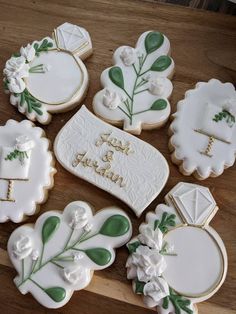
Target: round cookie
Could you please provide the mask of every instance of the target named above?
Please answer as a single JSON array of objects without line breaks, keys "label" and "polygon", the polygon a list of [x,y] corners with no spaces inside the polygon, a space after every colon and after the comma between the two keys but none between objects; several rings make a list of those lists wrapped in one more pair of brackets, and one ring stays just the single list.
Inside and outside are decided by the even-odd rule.
[{"label": "round cookie", "polygon": [[225,169],[233,165],[235,161],[236,147],[236,92],[232,83],[222,83],[218,80],[212,78],[208,83],[202,82],[197,84],[195,88],[186,92],[184,99],[178,102],[177,107],[177,111],[173,116],[173,121],[170,126],[169,131],[171,137],[169,143],[169,147],[172,153],[172,159],[173,163],[177,164],[182,174],[187,175],[193,174],[197,179],[202,180],[208,178],[209,176],[214,177],[221,175]]},{"label": "round cookie", "polygon": [[80,103],[86,94],[88,86],[88,75],[87,70],[82,60],[86,59],[92,52],[92,44],[89,34],[84,28],[68,23],[64,23],[55,29],[51,38],[46,37],[39,41],[35,41],[25,47],[21,47],[19,52],[15,53],[7,62],[3,71],[4,75],[4,83],[5,91],[10,94],[10,103],[18,108],[19,111],[32,121],[37,121],[43,124],[48,124],[51,120],[51,114],[68,111],[72,109]]},{"label": "round cookie", "polygon": [[161,204],[157,206],[155,212],[149,212],[146,216],[146,222],[141,224],[139,228],[139,235],[131,240],[127,246],[129,250],[130,254],[126,264],[127,270],[127,276],[132,282],[134,292],[142,295],[144,303],[149,307],[156,307],[158,313],[163,314],[194,314],[198,313],[196,304],[206,300],[215,294],[223,283],[225,279],[227,271],[227,256],[225,247],[220,237],[214,229],[208,225],[210,221],[216,213],[218,209],[209,189],[195,184],[183,183],[179,183],[164,197],[167,205]]}]

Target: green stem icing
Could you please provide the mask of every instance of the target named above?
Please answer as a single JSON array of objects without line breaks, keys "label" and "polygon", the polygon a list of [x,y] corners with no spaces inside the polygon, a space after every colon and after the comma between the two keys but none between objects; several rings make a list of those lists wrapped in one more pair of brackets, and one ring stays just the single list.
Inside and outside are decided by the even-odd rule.
[{"label": "green stem icing", "polygon": [[54,261],[51,261],[51,263],[58,267],[62,269],[63,269],[65,268]]},{"label": "green stem icing", "polygon": [[36,53],[36,56],[40,56],[38,55],[42,52],[47,52],[49,48],[52,48],[53,47],[53,43],[48,41],[47,39],[44,39],[42,43],[40,45],[37,43],[34,44],[34,48]]},{"label": "green stem icing", "polygon": [[5,159],[6,160],[7,160],[11,161],[15,159],[19,159],[19,160],[22,164],[24,163],[24,159],[27,158],[28,158],[27,152],[26,151],[22,152],[17,150],[18,149],[15,149],[7,155]]},{"label": "green stem icing", "polygon": [[16,94],[20,96],[20,106],[23,106],[25,102],[27,105],[27,109],[28,113],[32,113],[33,111],[39,115],[43,115],[43,113],[41,109],[42,105],[38,100],[31,95],[27,89],[25,89],[22,93],[18,94]]},{"label": "green stem icing", "polygon": [[162,306],[164,309],[168,309],[169,303],[170,302],[173,304],[175,311],[176,314],[181,314],[181,310],[188,314],[193,314],[193,312],[190,308],[191,301],[175,293],[173,289],[171,288],[168,290],[170,291],[170,295],[164,298],[162,305]]},{"label": "green stem icing", "polygon": [[39,263],[39,269],[41,267],[43,258],[44,250],[45,246],[43,243],[42,247],[41,256],[40,254]]},{"label": "green stem icing", "polygon": [[32,282],[43,291],[45,291],[45,289],[39,284],[31,278],[28,279]]},{"label": "green stem icing", "polygon": [[230,126],[228,127],[232,127],[235,122],[235,116],[233,115],[228,111],[224,109],[222,111],[217,114],[215,114],[214,118],[212,120],[216,122],[217,122],[221,121],[225,119],[225,122]]},{"label": "green stem icing", "polygon": [[39,64],[39,65],[34,66],[29,69],[29,73],[45,73],[44,66],[43,64]]}]

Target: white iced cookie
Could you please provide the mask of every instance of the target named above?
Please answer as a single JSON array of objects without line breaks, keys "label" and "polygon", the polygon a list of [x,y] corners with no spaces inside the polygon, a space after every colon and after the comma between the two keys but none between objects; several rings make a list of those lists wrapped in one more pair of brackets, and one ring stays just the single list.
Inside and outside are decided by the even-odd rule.
[{"label": "white iced cookie", "polygon": [[147,31],[140,36],[135,48],[124,46],[118,48],[115,52],[113,58],[114,66],[103,71],[101,77],[101,83],[104,88],[96,94],[93,100],[93,107],[95,114],[111,124],[123,126],[125,131],[135,134],[140,134],[142,129],[151,129],[161,127],[167,120],[170,113],[170,106],[168,99],[172,94],[173,86],[170,80],[174,71],[174,61],[169,57],[170,51],[170,42],[166,36],[156,31]]},{"label": "white iced cookie", "polygon": [[195,89],[187,91],[184,99],[177,104],[177,111],[173,116],[174,120],[170,126],[170,130],[171,136],[169,146],[172,152],[172,161],[178,165],[181,172],[185,175],[189,175],[193,174],[197,179],[203,180],[210,176],[215,177],[221,175],[225,169],[233,165],[235,161],[236,145],[236,92],[232,83],[222,83],[216,79],[212,79],[206,83],[201,82],[196,85]]},{"label": "white iced cookie", "polygon": [[0,126],[0,223],[10,220],[17,223],[22,221],[26,215],[33,215],[37,210],[40,204],[46,201],[48,192],[53,186],[53,176],[56,171],[54,167],[54,159],[49,148],[49,141],[45,136],[44,131],[40,128],[34,126],[32,122],[26,120],[19,122],[9,119],[5,126]]},{"label": "white iced cookie", "polygon": [[76,106],[85,96],[88,86],[88,75],[87,70],[82,60],[86,59],[92,52],[92,44],[89,34],[84,28],[68,23],[64,23],[55,29],[51,38],[46,37],[39,41],[35,41],[25,47],[21,47],[18,53],[13,54],[11,58],[7,61],[3,71],[5,91],[10,93],[10,103],[14,106],[29,119],[33,121],[37,121],[43,124],[48,124],[51,120],[51,114],[70,110]]},{"label": "white iced cookie", "polygon": [[76,201],[67,205],[63,212],[53,211],[46,212],[39,217],[35,225],[25,225],[18,228],[11,235],[8,242],[8,254],[18,274],[14,281],[17,287],[23,295],[30,292],[39,303],[48,308],[59,308],[66,304],[72,296],[74,291],[80,290],[86,287],[90,282],[92,278],[94,270],[100,270],[108,267],[115,261],[115,249],[125,244],[130,238],[132,234],[132,225],[127,215],[120,209],[113,207],[102,210],[93,216],[91,208],[87,203],[80,201]]},{"label": "white iced cookie", "polygon": [[96,117],[84,106],[83,106],[61,130],[56,137],[54,144],[54,150],[56,157],[63,167],[73,174],[91,183],[121,199],[133,209],[138,217],[144,210],[157,196],[165,185],[169,175],[169,168],[167,162],[161,153],[152,146],[125,132],[104,122]]},{"label": "white iced cookie", "polygon": [[227,256],[225,247],[221,239],[214,229],[208,225],[218,209],[209,189],[199,185],[186,183],[179,183],[164,197],[167,205],[161,204],[157,206],[155,212],[149,212],[146,216],[146,222],[141,224],[139,228],[140,234],[129,242],[128,247],[130,254],[126,264],[127,270],[127,277],[132,280],[134,292],[142,295],[144,303],[149,307],[156,307],[158,314],[194,314],[198,313],[196,304],[204,301],[214,295],[223,283],[225,279],[227,270]]}]

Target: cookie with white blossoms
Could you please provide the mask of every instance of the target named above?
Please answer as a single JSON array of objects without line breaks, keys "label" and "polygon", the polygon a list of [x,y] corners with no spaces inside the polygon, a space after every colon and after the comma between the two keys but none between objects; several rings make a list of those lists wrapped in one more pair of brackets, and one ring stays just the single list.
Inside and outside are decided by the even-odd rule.
[{"label": "cookie with white blossoms", "polygon": [[103,71],[101,75],[101,82],[103,89],[96,94],[93,100],[93,109],[97,116],[112,124],[123,126],[125,131],[135,134],[140,134],[142,129],[151,129],[161,127],[167,120],[170,114],[170,105],[168,100],[171,95],[173,88],[171,81],[174,71],[174,63],[170,56],[170,43],[167,37],[161,33],[156,31],[147,31],[140,36],[135,48],[127,46],[122,46],[117,49],[114,54],[113,59],[114,66]]},{"label": "cookie with white blossoms", "polygon": [[227,256],[224,244],[219,236],[213,228],[209,226],[209,222],[213,217],[218,209],[209,189],[198,185],[186,183],[179,183],[166,195],[165,200],[168,205],[161,204],[157,206],[155,212],[149,212],[146,216],[146,222],[140,225],[139,230],[139,235],[131,240],[127,246],[130,253],[126,264],[127,270],[127,276],[132,282],[134,292],[143,296],[143,300],[146,306],[151,307],[156,307],[158,314],[195,314],[198,312],[196,304],[206,300],[212,296],[220,287],[223,283],[226,276],[227,268]]},{"label": "cookie with white blossoms", "polygon": [[115,261],[115,249],[128,242],[132,234],[132,225],[127,215],[121,210],[115,207],[111,207],[104,209],[93,215],[92,209],[88,203],[80,201],[76,201],[67,205],[63,212],[55,211],[50,211],[45,213],[40,216],[34,225],[24,225],[16,229],[9,238],[8,245],[8,254],[18,274],[14,281],[17,287],[22,294],[30,292],[39,303],[48,308],[58,308],[63,306],[69,301],[72,296],[74,291],[80,290],[86,287],[92,279],[94,270],[101,270],[110,266]]},{"label": "cookie with white blossoms", "polygon": [[10,103],[29,119],[33,121],[37,121],[43,124],[48,124],[51,120],[51,114],[55,113],[64,112],[72,109],[80,103],[86,94],[88,86],[88,75],[87,70],[82,60],[86,59],[92,52],[92,44],[89,34],[84,28],[68,23],[64,23],[55,29],[51,37],[46,37],[39,41],[35,41],[32,43],[20,48],[19,52],[13,54],[11,58],[7,61],[3,71],[4,77],[4,87],[6,92],[10,94]]},{"label": "cookie with white blossoms", "polygon": [[45,136],[44,132],[40,127],[35,127],[33,123],[27,120],[19,122],[12,120],[8,120],[5,126],[0,126],[0,224],[10,220],[16,223],[21,222],[26,216],[35,214],[39,209],[39,205],[47,200],[48,192],[54,185],[53,177],[56,172],[54,165],[55,161],[50,150],[50,142]]},{"label": "cookie with white blossoms", "polygon": [[195,88],[186,92],[184,99],[178,102],[177,107],[177,111],[173,116],[173,121],[170,127],[169,132],[171,136],[169,143],[169,147],[172,153],[172,159],[173,163],[177,164],[181,173],[185,175],[189,175],[193,174],[199,180],[207,179],[209,176],[216,177],[222,174],[225,169],[233,165],[235,161],[236,149],[236,94],[235,87],[230,83],[223,83],[216,79],[212,79],[208,82],[201,82],[196,84]]}]

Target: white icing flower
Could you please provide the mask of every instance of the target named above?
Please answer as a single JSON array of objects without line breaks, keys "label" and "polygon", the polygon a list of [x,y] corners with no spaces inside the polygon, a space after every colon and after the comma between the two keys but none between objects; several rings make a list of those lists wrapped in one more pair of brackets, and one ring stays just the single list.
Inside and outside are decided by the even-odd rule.
[{"label": "white icing flower", "polygon": [[63,276],[66,281],[71,284],[74,285],[80,280],[83,278],[84,270],[85,269],[81,266],[77,265],[72,265],[74,266],[65,267],[63,270]]},{"label": "white icing flower", "polygon": [[16,106],[18,103],[19,97],[14,95],[13,92],[10,96],[10,103],[14,106]]},{"label": "white icing flower", "polygon": [[22,47],[20,48],[20,52],[21,56],[22,56],[29,62],[31,62],[35,57],[35,50],[33,46],[33,45],[28,44],[26,47]]},{"label": "white icing flower", "polygon": [[11,78],[21,78],[28,77],[29,75],[29,65],[25,63],[26,59],[22,56],[18,57],[11,57],[6,63],[3,73],[7,76],[8,80]]},{"label": "white icing flower", "polygon": [[32,250],[32,244],[31,240],[28,236],[20,235],[19,237],[14,244],[12,249],[15,257],[20,260],[24,259],[31,254]]},{"label": "white icing flower", "polygon": [[159,277],[153,279],[149,282],[145,284],[143,291],[144,296],[144,302],[147,306],[152,307],[156,306],[160,303],[158,302],[169,295],[169,287],[167,283],[163,278]]},{"label": "white icing flower", "polygon": [[141,243],[146,245],[152,248],[156,249],[160,251],[162,247],[163,239],[163,234],[159,228],[156,228],[156,230],[147,225],[141,225],[140,228],[140,234],[138,237],[138,238]]},{"label": "white icing flower", "polygon": [[88,223],[84,226],[84,231],[89,232],[90,232],[93,226],[92,224]]},{"label": "white icing flower", "polygon": [[78,261],[84,257],[84,254],[81,252],[73,252],[72,255],[74,261]]},{"label": "white icing flower", "polygon": [[69,224],[72,229],[80,229],[84,227],[88,223],[88,219],[87,214],[85,209],[81,207],[78,207],[77,209],[73,211],[71,216],[71,220]]},{"label": "white icing flower", "polygon": [[133,279],[137,277],[139,281],[146,282],[147,282],[153,278],[160,276],[163,273],[167,266],[163,256],[159,253],[159,251],[155,249],[151,249],[146,246],[144,246],[140,245],[137,249],[128,259],[126,264],[127,270],[127,275],[128,279]]},{"label": "white icing flower", "polygon": [[156,77],[149,80],[149,91],[154,95],[162,96],[164,92],[165,88],[166,81],[167,79],[163,77]]},{"label": "white icing flower", "polygon": [[116,109],[120,104],[121,103],[121,99],[119,95],[114,91],[112,91],[108,89],[106,89],[104,94],[103,97],[103,105],[112,110]]},{"label": "white icing flower", "polygon": [[38,260],[39,256],[39,251],[37,250],[33,250],[31,254],[31,257],[33,261],[34,261]]},{"label": "white icing flower", "polygon": [[34,147],[34,141],[29,139],[27,136],[23,135],[22,135],[16,138],[16,140],[15,149],[21,152],[26,152],[30,150]]},{"label": "white icing flower", "polygon": [[17,93],[15,94],[22,93],[26,87],[26,85],[22,78],[17,78],[11,77],[13,78],[9,78],[8,88],[11,93]]},{"label": "white icing flower", "polygon": [[223,107],[224,110],[226,110],[232,115],[236,117],[236,99],[230,98],[228,99],[227,99]]},{"label": "white icing flower", "polygon": [[123,62],[126,66],[130,66],[135,63],[137,59],[137,55],[135,49],[131,47],[125,47],[121,52],[120,56]]}]

